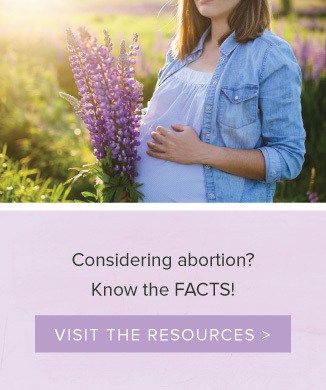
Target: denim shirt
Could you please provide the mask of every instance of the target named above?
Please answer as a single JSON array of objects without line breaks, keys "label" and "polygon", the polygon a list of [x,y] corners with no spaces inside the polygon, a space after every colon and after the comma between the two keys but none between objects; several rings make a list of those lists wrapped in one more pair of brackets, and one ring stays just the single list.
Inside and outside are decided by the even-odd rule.
[{"label": "denim shirt", "polygon": [[[204,166],[207,202],[273,202],[277,181],[293,179],[299,175],[304,161],[306,135],[302,120],[301,101],[302,74],[290,44],[270,31],[265,29],[262,35],[244,44],[239,44],[234,40],[235,31],[220,45],[220,57],[206,94],[201,139],[205,143],[224,147],[240,149],[259,149],[264,156],[266,168],[266,178],[261,181],[248,179],[227,173],[209,166]],[[171,48],[167,52],[165,65],[159,70],[156,88],[174,73],[184,66],[196,60],[202,53],[204,41],[210,30],[209,26],[194,50],[182,61],[172,56]],[[150,101],[147,108],[143,109],[143,115],[150,106]]]}]

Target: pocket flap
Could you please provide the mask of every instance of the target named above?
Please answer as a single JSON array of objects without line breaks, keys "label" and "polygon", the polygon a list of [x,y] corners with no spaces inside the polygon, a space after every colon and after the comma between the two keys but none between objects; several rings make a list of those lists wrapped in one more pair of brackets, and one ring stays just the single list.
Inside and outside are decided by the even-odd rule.
[{"label": "pocket flap", "polygon": [[248,85],[240,88],[227,88],[225,87],[221,88],[222,91],[228,98],[232,103],[239,103],[250,99],[256,96],[258,96],[258,86],[252,85]]}]

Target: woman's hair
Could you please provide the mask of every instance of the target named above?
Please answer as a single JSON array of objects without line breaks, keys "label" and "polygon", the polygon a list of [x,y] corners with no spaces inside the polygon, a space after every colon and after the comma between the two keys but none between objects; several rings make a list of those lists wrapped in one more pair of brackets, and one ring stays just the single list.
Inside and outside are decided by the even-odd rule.
[{"label": "woman's hair", "polygon": [[[270,29],[272,14],[270,0],[240,0],[228,16],[227,20],[230,30],[221,37],[218,42],[220,46],[226,38],[235,30],[235,40],[239,43],[245,43],[250,40],[254,39],[262,34],[265,28]],[[205,17],[199,13],[194,0],[178,0],[177,29],[175,36],[171,44],[172,54],[176,57],[182,60],[191,53],[198,43],[202,35],[209,26],[211,22],[210,18]]]}]

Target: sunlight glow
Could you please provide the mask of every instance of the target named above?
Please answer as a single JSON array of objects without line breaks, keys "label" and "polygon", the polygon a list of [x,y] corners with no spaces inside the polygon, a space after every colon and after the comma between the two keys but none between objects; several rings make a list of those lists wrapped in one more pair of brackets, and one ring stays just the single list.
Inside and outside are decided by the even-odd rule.
[{"label": "sunlight glow", "polygon": [[49,13],[53,10],[59,5],[63,3],[63,0],[48,0],[44,1],[36,0],[0,0],[0,8],[6,12],[20,14],[25,13],[32,14]]}]

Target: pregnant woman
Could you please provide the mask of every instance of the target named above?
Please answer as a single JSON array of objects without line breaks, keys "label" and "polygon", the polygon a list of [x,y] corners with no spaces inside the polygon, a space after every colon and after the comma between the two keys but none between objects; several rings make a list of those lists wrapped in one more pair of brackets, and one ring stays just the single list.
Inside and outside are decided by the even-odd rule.
[{"label": "pregnant woman", "polygon": [[139,151],[142,158],[138,165],[138,182],[143,183],[144,202],[272,202],[277,181],[296,178],[301,171],[305,152],[305,131],[303,126],[301,110],[301,96],[302,74],[290,45],[270,31],[271,10],[269,0],[179,0],[177,33],[167,53],[165,66],[160,70],[154,93],[143,113],[141,124],[141,145]]}]

